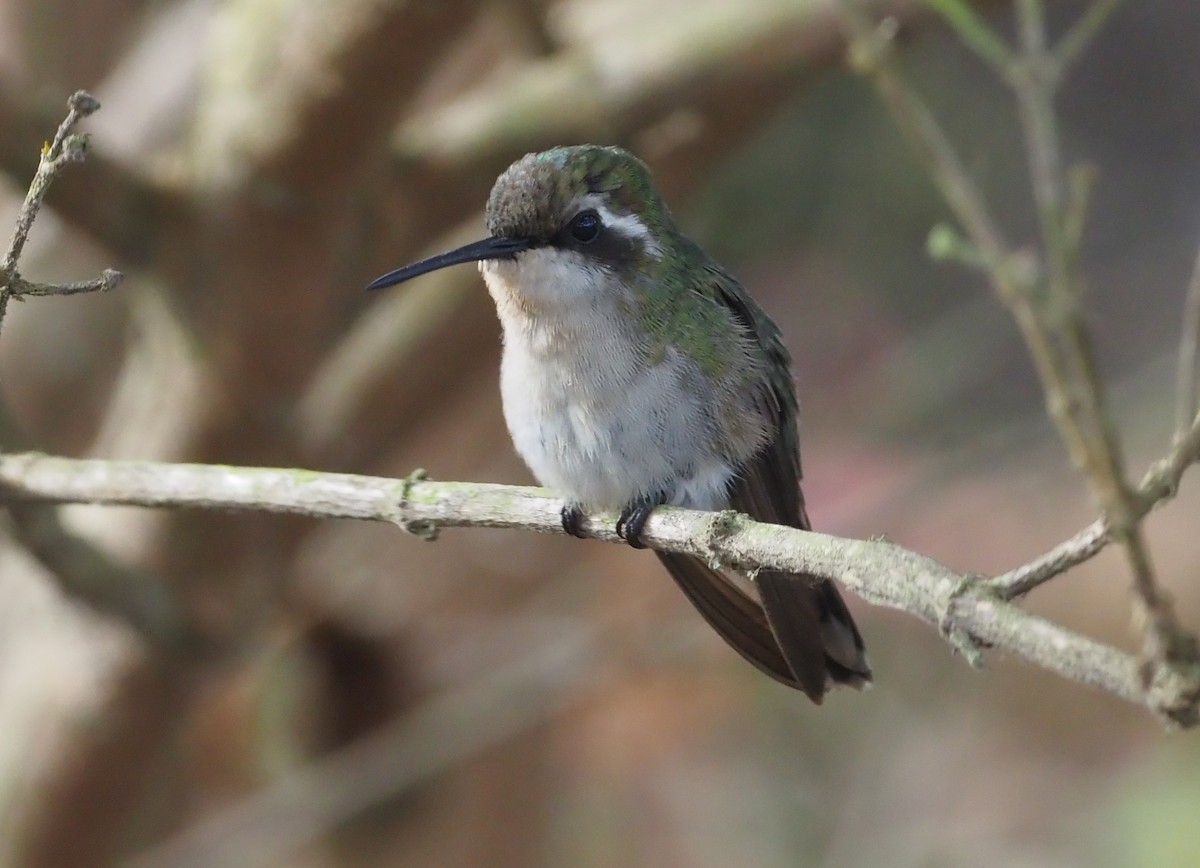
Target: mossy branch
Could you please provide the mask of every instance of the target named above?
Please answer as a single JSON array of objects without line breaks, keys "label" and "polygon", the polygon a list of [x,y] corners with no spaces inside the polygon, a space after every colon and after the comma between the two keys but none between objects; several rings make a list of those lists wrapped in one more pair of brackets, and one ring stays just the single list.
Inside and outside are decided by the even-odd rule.
[{"label": "mossy branch", "polygon": [[[855,540],[761,523],[735,513],[712,513],[662,507],[649,518],[643,539],[652,548],[696,555],[750,571],[761,568],[833,579],[873,603],[909,613],[938,628],[969,661],[979,662],[985,649],[1009,653],[1075,681],[1098,688],[1148,708],[1177,725],[1192,726],[1200,720],[1197,673],[1162,670],[1149,685],[1142,686],[1135,657],[1029,614],[1006,600],[982,577],[955,572],[929,557],[883,540]],[[430,481],[419,472],[406,480],[286,469],[74,459],[27,453],[0,457],[0,495],[10,503],[88,503],[181,508],[240,509],[329,518],[387,521],[428,540],[446,527],[486,527],[561,533],[560,501],[542,489],[488,484]],[[593,538],[618,543],[614,515],[598,514],[587,517],[582,528]],[[1080,541],[1092,554],[1104,547]]]}]

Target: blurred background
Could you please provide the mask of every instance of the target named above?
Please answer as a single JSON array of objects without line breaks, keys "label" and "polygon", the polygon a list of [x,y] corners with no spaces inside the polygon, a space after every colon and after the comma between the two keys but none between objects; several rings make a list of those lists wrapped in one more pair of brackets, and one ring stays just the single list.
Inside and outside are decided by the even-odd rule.
[{"label": "blurred background", "polygon": [[[386,295],[360,291],[371,276],[480,234],[482,206],[496,174],[527,150],[583,141],[626,144],[647,159],[685,228],[736,274],[781,325],[796,361],[808,504],[819,529],[847,536],[883,535],[962,570],[997,573],[1027,561],[1093,520],[1096,511],[1055,437],[1017,333],[979,274],[928,260],[924,239],[947,215],[868,85],[848,72],[832,4],[818,0],[508,0],[403,4],[381,0],[0,0],[0,225],[8,226],[69,92],[86,87],[101,100],[90,160],[58,180],[21,269],[32,280],[75,280],[114,266],[129,276],[117,293],[14,304],[0,340],[3,397],[39,449],[68,455],[259,464],[397,476],[422,466],[436,479],[528,483],[503,427],[498,392],[499,325],[474,268],[449,269]],[[119,560],[157,574],[205,641],[207,653],[170,655],[72,598],[16,544],[0,552],[0,865],[285,866],[1180,866],[1200,864],[1200,744],[1131,706],[996,655],[974,672],[924,623],[851,600],[877,672],[873,691],[835,694],[820,709],[749,668],[704,626],[651,555],[599,543],[490,530],[448,530],[432,545],[385,526],[237,515],[68,507],[63,521]],[[1059,100],[1065,151],[1099,172],[1084,249],[1092,323],[1134,477],[1168,448],[1180,307],[1200,237],[1200,19],[1193,0],[1128,0],[1081,61]],[[919,2],[880,0],[874,6],[901,21],[900,66],[934,106],[1014,241],[1037,237],[1010,96]],[[1116,645],[1135,648],[1124,562],[1110,551],[1031,595],[1029,608]],[[1200,623],[1198,479],[1186,477],[1179,498],[1147,520],[1157,566],[1186,623]],[[1089,4],[1049,3],[1056,35]],[[980,7],[1008,34],[1011,10],[998,1]]]}]

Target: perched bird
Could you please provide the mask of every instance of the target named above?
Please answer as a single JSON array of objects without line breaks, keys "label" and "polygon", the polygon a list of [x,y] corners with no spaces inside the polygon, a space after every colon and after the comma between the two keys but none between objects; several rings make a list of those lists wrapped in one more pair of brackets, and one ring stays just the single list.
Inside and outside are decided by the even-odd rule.
[{"label": "perched bird", "polygon": [[[620,148],[580,145],[525,155],[496,180],[486,207],[488,238],[382,275],[367,288],[376,290],[452,264],[477,261],[504,328],[501,380],[504,414],[514,445],[539,482],[563,498],[562,527],[578,537],[584,510],[619,510],[618,534],[636,548],[649,512],[664,503],[706,510],[736,509],[762,521],[810,529],[801,491],[796,399],[789,357],[776,326],[730,274],[681,233],[642,161]],[[749,586],[691,556],[657,553],[675,581],[704,618],[739,653],[765,673],[820,702],[831,683],[863,687],[871,678],[861,635],[832,582],[760,570]]]}]

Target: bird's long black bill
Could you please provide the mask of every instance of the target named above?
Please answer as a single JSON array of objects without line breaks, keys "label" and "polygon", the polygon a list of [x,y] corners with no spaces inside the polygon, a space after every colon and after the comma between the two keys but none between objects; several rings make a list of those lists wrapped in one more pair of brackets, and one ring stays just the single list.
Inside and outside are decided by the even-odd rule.
[{"label": "bird's long black bill", "polygon": [[392,286],[416,277],[448,266],[481,260],[511,258],[518,253],[531,247],[531,242],[526,239],[497,237],[493,236],[391,271],[373,280],[365,289],[376,290]]}]

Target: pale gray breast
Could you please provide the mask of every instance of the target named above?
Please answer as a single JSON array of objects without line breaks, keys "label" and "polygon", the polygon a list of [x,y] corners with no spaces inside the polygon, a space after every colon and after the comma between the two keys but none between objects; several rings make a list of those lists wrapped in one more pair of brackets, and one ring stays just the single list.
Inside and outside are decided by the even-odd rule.
[{"label": "pale gray breast", "polygon": [[617,508],[661,488],[672,501],[679,497],[678,488],[698,476],[720,475],[722,490],[729,471],[720,453],[717,425],[692,365],[673,351],[655,366],[640,363],[631,346],[615,335],[604,341],[588,340],[536,350],[529,340],[506,338],[501,381],[505,415],[515,446],[540,481],[569,499],[594,507]]},{"label": "pale gray breast", "polygon": [[627,291],[600,272],[571,267],[564,257],[531,251],[521,263],[519,288],[515,266],[503,262],[482,269],[505,331],[501,383],[505,417],[515,446],[540,482],[568,499],[591,507],[618,508],[643,495],[664,494],[669,501],[700,507],[721,507],[730,474],[729,421],[719,418],[713,387],[696,363],[677,350],[657,351],[624,312],[622,293]]}]

